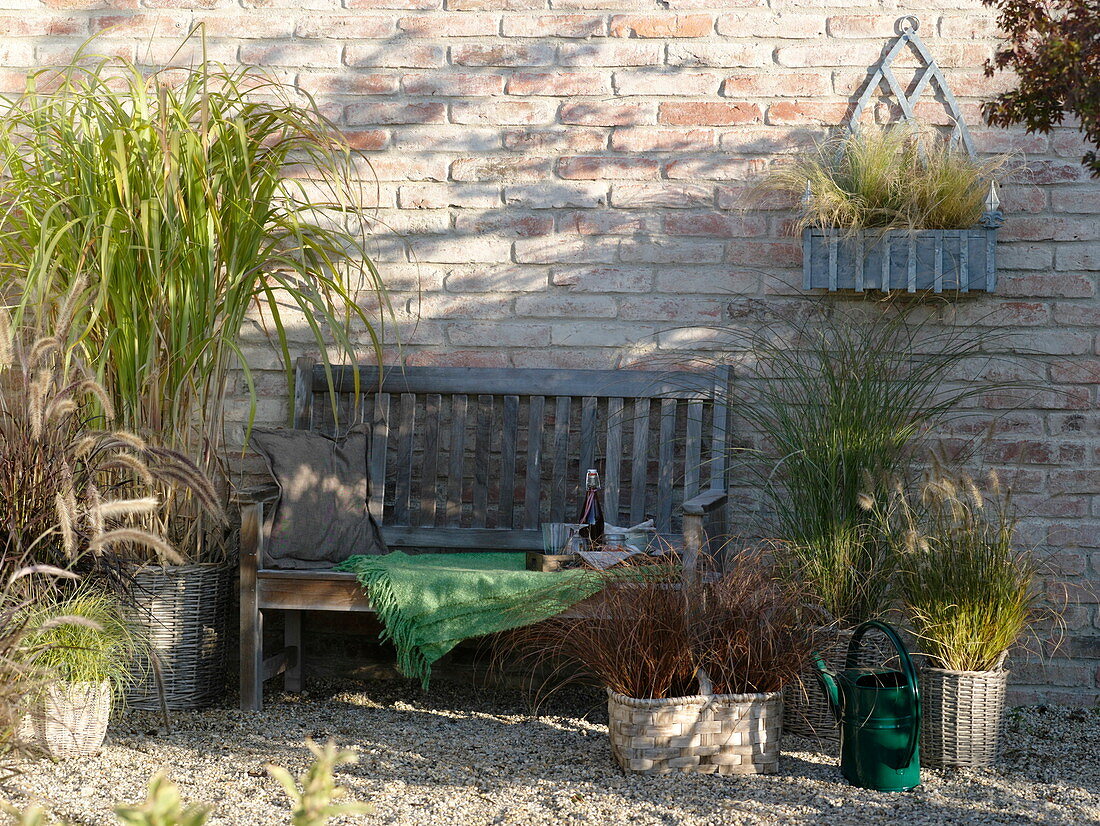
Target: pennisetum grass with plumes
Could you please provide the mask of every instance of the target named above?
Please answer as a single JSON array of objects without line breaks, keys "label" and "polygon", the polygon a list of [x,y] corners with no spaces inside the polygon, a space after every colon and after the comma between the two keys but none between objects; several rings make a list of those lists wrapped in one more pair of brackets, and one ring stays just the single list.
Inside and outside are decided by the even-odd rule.
[{"label": "pennisetum grass with plumes", "polygon": [[1038,587],[1040,564],[1034,553],[1020,546],[1016,531],[1018,521],[1009,490],[1003,488],[995,472],[989,474],[987,489],[982,490],[971,476],[945,471],[942,463],[936,463],[914,501],[898,490],[889,502],[888,519],[899,559],[898,594],[910,628],[920,642],[922,651],[933,659],[935,667],[956,671],[988,671],[997,668],[1003,654],[1015,645],[1044,612]]},{"label": "pennisetum grass with plumes", "polygon": [[[379,354],[386,293],[365,248],[368,241],[360,159],[309,96],[250,68],[228,69],[204,60],[198,66],[148,73],[124,59],[90,57],[92,44],[67,69],[33,72],[23,95],[0,108],[0,272],[3,293],[17,298],[16,324],[31,318],[49,329],[51,301],[68,294],[79,279],[88,279],[71,336],[102,387],[119,425],[149,443],[179,451],[218,484],[222,503],[228,483],[223,453],[227,396],[240,385],[250,398],[249,425],[255,413],[254,358],[240,337],[251,326],[266,333],[291,377],[291,342],[308,341],[328,367],[330,352],[354,362],[360,340]],[[225,544],[220,521],[191,487],[158,484],[164,533],[179,553],[193,559],[216,560]],[[379,308],[368,316],[359,301]]]},{"label": "pennisetum grass with plumes", "polygon": [[[168,483],[183,485],[215,516],[223,518],[213,487],[196,466],[180,453],[149,445],[133,434],[108,430],[112,408],[109,398],[65,338],[81,288],[79,281],[56,315],[56,333],[35,340],[15,330],[3,310],[0,314],[0,350],[8,360],[0,362],[0,491],[0,577],[29,566],[48,565],[79,572],[89,580],[104,580],[116,591],[125,591],[127,562],[154,559],[162,564],[180,561],[179,554],[158,530],[156,489]],[[51,579],[20,579],[20,588],[56,582]]]},{"label": "pennisetum grass with plumes", "polygon": [[822,141],[810,152],[798,155],[791,163],[774,166],[758,187],[764,192],[781,192],[800,200],[804,206],[791,227],[797,233],[808,227],[834,228],[851,233],[864,229],[881,230],[965,229],[979,224],[991,182],[1008,161],[1002,155],[978,161],[928,131],[913,126],[897,125],[886,128],[865,127]]}]

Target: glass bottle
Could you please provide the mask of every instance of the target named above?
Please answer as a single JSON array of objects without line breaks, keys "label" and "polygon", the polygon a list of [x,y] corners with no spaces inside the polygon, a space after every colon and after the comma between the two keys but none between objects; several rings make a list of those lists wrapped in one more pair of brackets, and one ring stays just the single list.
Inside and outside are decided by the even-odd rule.
[{"label": "glass bottle", "polygon": [[579,531],[579,535],[587,539],[590,544],[598,544],[602,542],[604,535],[604,519],[600,493],[600,482],[598,473],[596,469],[588,469],[586,476],[586,487],[585,496],[577,523],[582,525]]}]

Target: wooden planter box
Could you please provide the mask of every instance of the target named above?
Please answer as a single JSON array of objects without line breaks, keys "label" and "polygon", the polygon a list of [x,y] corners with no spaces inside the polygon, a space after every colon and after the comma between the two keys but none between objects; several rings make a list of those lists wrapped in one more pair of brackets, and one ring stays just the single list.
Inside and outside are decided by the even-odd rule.
[{"label": "wooden planter box", "polygon": [[854,236],[845,236],[837,229],[807,228],[803,233],[803,289],[851,290],[862,292],[868,290],[922,292],[993,292],[996,285],[995,253],[997,228],[980,226],[962,230],[935,230],[874,232],[862,231]]}]

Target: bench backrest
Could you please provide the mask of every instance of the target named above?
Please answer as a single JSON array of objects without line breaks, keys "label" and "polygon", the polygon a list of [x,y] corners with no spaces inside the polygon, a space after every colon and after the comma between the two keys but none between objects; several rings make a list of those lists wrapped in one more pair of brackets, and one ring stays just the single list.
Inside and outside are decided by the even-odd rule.
[{"label": "bench backrest", "polygon": [[586,468],[596,467],[601,473],[606,521],[627,526],[652,517],[663,535],[677,531],[679,504],[700,491],[726,487],[729,434],[727,406],[729,373],[725,367],[707,374],[606,370],[392,367],[350,366],[332,367],[338,417],[332,415],[332,397],[324,365],[305,357],[297,361],[293,426],[330,433],[364,421],[370,428],[371,509],[391,546],[419,548],[541,549],[540,523],[575,520]]}]

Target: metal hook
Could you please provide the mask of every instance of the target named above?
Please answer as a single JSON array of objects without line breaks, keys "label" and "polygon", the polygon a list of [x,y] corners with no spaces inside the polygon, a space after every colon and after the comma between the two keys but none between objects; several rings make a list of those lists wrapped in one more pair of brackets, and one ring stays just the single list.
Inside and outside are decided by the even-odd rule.
[{"label": "metal hook", "polygon": [[919,29],[920,22],[918,17],[914,15],[907,15],[898,19],[895,24],[895,31],[899,36],[910,33],[915,32]]}]

